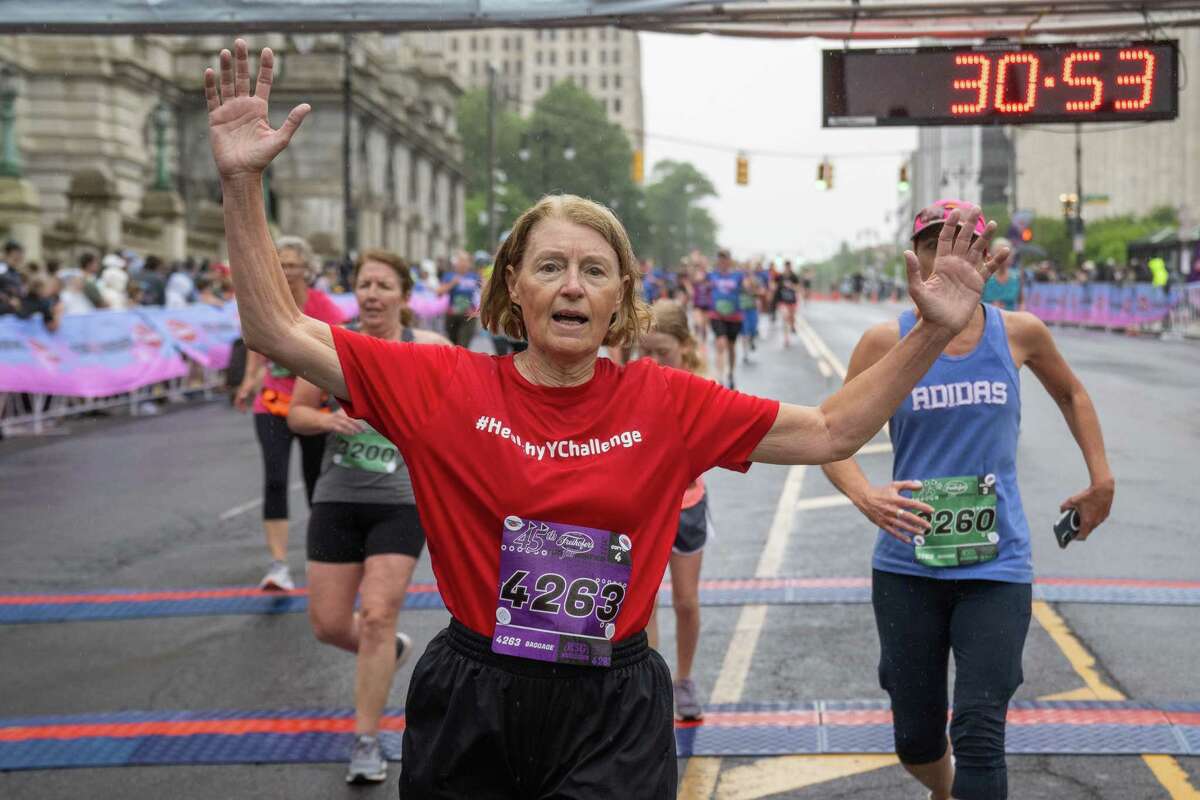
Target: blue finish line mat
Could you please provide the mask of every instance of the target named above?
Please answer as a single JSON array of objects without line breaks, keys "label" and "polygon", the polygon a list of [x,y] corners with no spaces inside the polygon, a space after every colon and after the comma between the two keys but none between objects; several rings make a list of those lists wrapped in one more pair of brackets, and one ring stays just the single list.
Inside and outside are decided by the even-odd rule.
[{"label": "blue finish line mat", "polygon": [[[354,731],[353,711],[346,710],[128,712],[6,719],[0,719],[0,770],[143,765],[341,762],[348,760]],[[703,723],[675,723],[678,756],[763,756],[792,754],[889,753],[893,751],[891,716],[887,701],[865,700],[796,703],[747,703],[709,706]],[[1133,702],[1061,701],[1013,703],[1008,716],[1007,751],[1011,754],[1069,754],[1090,755],[1143,754],[1200,755],[1200,703],[1150,704]],[[381,741],[390,760],[399,759],[404,718],[401,710],[388,710],[381,724]]]},{"label": "blue finish line mat", "polygon": [[[0,594],[0,624],[37,623],[206,615],[269,614],[304,612],[307,608],[307,592],[303,588],[290,592],[264,592],[250,586],[183,590],[118,590],[86,593]],[[701,582],[701,605],[711,606],[869,603],[871,581],[866,577],[794,578],[709,579]],[[1074,578],[1048,578],[1035,580],[1034,598],[1051,602],[1147,605],[1200,606],[1200,581]],[[405,610],[440,609],[445,608],[434,583],[412,583],[405,604]],[[659,597],[659,605],[670,606],[669,585],[665,584]]]}]

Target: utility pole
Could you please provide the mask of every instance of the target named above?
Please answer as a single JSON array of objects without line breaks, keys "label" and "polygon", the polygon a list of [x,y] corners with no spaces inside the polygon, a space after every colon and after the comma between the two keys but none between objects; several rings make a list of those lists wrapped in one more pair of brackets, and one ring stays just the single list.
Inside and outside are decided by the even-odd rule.
[{"label": "utility pole", "polygon": [[1084,202],[1084,197],[1082,185],[1082,127],[1080,123],[1075,124],[1075,147],[1076,193],[1077,201],[1075,209],[1073,247],[1076,257],[1076,267],[1081,263],[1084,246],[1084,232],[1082,214],[1082,209]]},{"label": "utility pole", "polygon": [[495,88],[496,70],[494,65],[489,61],[487,65],[488,83],[487,110],[487,189],[486,193],[487,235],[487,249],[494,254],[496,248],[497,230],[495,211],[495,121],[496,107]]},{"label": "utility pole", "polygon": [[357,248],[357,229],[355,215],[352,203],[352,135],[351,131],[352,119],[352,74],[353,66],[351,53],[352,41],[352,34],[346,32],[343,36],[343,54],[344,70],[342,90],[343,114],[342,148],[343,170],[343,216],[345,257],[349,260],[352,254]]}]

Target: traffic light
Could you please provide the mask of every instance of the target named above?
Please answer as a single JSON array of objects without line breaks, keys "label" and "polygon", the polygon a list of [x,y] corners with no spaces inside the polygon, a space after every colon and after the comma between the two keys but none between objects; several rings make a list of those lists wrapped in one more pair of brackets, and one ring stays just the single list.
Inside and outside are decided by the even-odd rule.
[{"label": "traffic light", "polygon": [[828,160],[824,160],[818,165],[817,180],[817,188],[821,190],[830,190],[833,186],[833,166]]},{"label": "traffic light", "polygon": [[905,192],[909,190],[910,186],[909,175],[909,168],[907,164],[902,164],[899,170],[898,187],[899,191]]},{"label": "traffic light", "polygon": [[640,185],[644,182],[644,152],[640,149],[633,151],[633,156],[631,164],[631,178],[634,183]]},{"label": "traffic light", "polygon": [[1012,243],[1027,244],[1033,241],[1034,235],[1032,225],[1034,217],[1034,212],[1027,210],[1017,210],[1012,215],[1009,228],[1006,236]]},{"label": "traffic light", "polygon": [[736,183],[739,185],[748,185],[748,159],[745,154],[739,153],[736,160]]}]

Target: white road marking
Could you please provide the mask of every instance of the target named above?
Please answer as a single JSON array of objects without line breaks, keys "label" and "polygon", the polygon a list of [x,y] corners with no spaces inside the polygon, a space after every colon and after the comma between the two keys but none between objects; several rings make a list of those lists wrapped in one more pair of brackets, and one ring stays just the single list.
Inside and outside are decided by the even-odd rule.
[{"label": "white road marking", "polygon": [[[261,497],[235,506],[221,513],[218,519],[222,522],[226,521],[253,509],[259,507],[264,503]],[[294,491],[304,486],[303,481],[295,481],[289,487],[289,491]]]},{"label": "white road marking", "polygon": [[797,503],[796,510],[812,510],[842,506],[848,505],[852,504],[850,499],[844,495],[837,494],[800,499]]}]

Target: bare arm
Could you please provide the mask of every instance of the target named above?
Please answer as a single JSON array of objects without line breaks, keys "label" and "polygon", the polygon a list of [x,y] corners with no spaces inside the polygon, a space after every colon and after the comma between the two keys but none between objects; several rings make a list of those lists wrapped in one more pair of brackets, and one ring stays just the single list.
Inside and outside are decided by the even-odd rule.
[{"label": "bare arm", "polygon": [[267,224],[263,203],[262,174],[273,158],[284,149],[310,109],[305,103],[293,109],[279,130],[270,129],[267,105],[273,77],[273,53],[263,49],[254,96],[250,92],[247,44],[239,38],[233,55],[226,49],[220,53],[220,92],[213,69],[205,71],[205,90],[209,116],[210,143],[221,179],[227,245],[246,347],[259,352],[328,391],[344,398],[347,390],[328,325],[304,316],[296,305],[284,277]]},{"label": "bare arm", "polygon": [[244,412],[248,409],[248,400],[255,395],[261,386],[265,374],[267,359],[255,351],[247,349],[246,363],[242,380],[235,394],[234,401],[235,408],[239,411]]},{"label": "bare arm", "polygon": [[296,379],[287,418],[289,428],[295,433],[302,435],[313,435],[333,432],[351,435],[361,432],[364,428],[364,424],[350,418],[341,410],[331,413],[322,411],[322,392],[320,388],[304,379]]},{"label": "bare arm", "polygon": [[1103,436],[1097,413],[1088,392],[1059,352],[1048,327],[1032,314],[1022,312],[1005,314],[1004,318],[1019,364],[1026,363],[1059,407],[1069,428],[1081,451],[1089,474],[1090,484],[1088,488],[1064,501],[1059,509],[1076,508],[1080,511],[1081,526],[1078,538],[1083,540],[1108,517],[1115,492],[1115,481],[1108,463]]},{"label": "bare arm", "polygon": [[932,275],[923,280],[915,253],[905,252],[910,293],[922,315],[916,326],[880,358],[815,409],[784,404],[775,423],[751,456],[754,462],[820,464],[849,458],[881,428],[893,412],[925,373],[957,332],[963,329],[974,314],[986,279],[1008,258],[1009,251],[1001,247],[993,258],[985,259],[986,248],[997,226],[989,222],[985,234],[970,241],[979,210],[975,208],[960,226],[958,211],[953,212],[941,229]]}]

